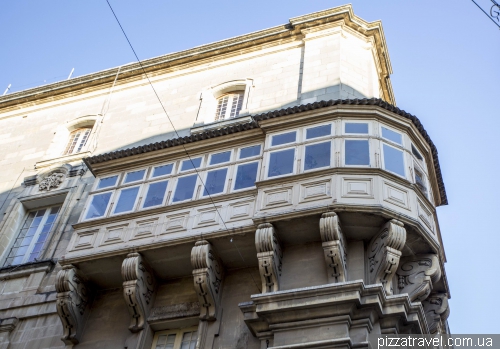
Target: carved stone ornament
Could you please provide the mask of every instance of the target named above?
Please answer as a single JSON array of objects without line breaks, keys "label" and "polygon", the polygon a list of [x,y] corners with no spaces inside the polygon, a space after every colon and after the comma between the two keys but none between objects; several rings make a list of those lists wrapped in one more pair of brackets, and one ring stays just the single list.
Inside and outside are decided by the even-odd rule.
[{"label": "carved stone ornament", "polygon": [[347,256],[345,248],[346,244],[340,225],[339,218],[335,212],[328,212],[323,214],[320,220],[320,231],[327,269],[328,275],[328,283],[335,283],[347,281]]},{"label": "carved stone ornament", "polygon": [[217,313],[220,307],[221,296],[222,292],[222,283],[224,274],[222,264],[216,252],[210,243],[204,240],[197,241],[191,252],[191,262],[193,269],[194,285],[200,304],[200,319],[212,321],[216,319]]},{"label": "carved stone ornament", "polygon": [[393,294],[392,285],[392,279],[397,269],[401,255],[401,251],[406,241],[406,232],[402,222],[393,219],[385,224],[377,235],[371,241],[368,247],[368,262],[369,284],[383,283],[387,295]]},{"label": "carved stone ornament", "polygon": [[132,317],[129,330],[134,333],[141,331],[143,329],[153,303],[156,286],[156,281],[153,273],[141,255],[135,252],[128,254],[122,264],[122,272],[124,295],[125,300],[128,306],[129,313]]},{"label": "carved stone ornament", "polygon": [[280,290],[280,279],[282,271],[282,261],[283,255],[280,242],[272,224],[268,223],[263,223],[258,226],[255,237],[255,241],[262,285],[262,293],[274,292]]},{"label": "carved stone ornament", "polygon": [[427,299],[422,302],[430,334],[441,333],[446,333],[444,323],[448,317],[450,312],[448,304],[448,299],[447,294],[434,294],[430,295]]},{"label": "carved stone ornament", "polygon": [[57,311],[63,325],[63,337],[60,339],[66,344],[78,344],[81,337],[84,325],[84,321],[88,313],[88,309],[90,298],[90,293],[85,283],[85,278],[78,269],[72,265],[66,265],[57,273],[56,282],[57,299],[56,303]]},{"label": "carved stone ornament", "polygon": [[396,273],[398,282],[399,294],[407,293],[412,301],[419,301],[421,302],[427,298],[431,292],[433,287],[433,283],[437,282],[441,276],[441,269],[440,269],[438,256],[434,254],[427,254],[401,258],[399,267]]},{"label": "carved stone ornament", "polygon": [[56,172],[44,178],[39,184],[39,190],[41,191],[45,190],[50,191],[51,189],[59,187],[59,185],[65,180],[65,176],[63,173],[57,172]]}]

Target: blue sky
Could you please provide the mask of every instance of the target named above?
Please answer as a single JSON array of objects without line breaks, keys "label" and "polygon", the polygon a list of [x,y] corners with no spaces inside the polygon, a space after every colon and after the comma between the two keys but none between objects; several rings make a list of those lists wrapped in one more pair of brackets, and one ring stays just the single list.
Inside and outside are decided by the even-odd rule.
[{"label": "blue sky", "polygon": [[[499,94],[500,31],[471,1],[429,0],[412,1],[352,0],[354,12],[367,21],[382,19],[394,73],[391,77],[398,106],[420,118],[437,147],[450,205],[437,208],[448,261],[446,269],[452,293],[450,324],[453,333],[500,333],[497,316],[500,311],[498,292],[500,288],[499,274],[495,264],[499,261],[500,233],[496,219],[500,212],[499,158],[498,131],[500,127]],[[2,33],[0,41],[0,95],[10,83],[12,92],[64,79],[74,67],[74,77],[135,61],[134,57],[104,0],[76,1],[13,1],[2,4],[0,19]],[[310,0],[304,1],[261,0],[245,1],[138,1],[110,0],[140,58],[145,59],[285,23],[292,17],[345,4],[341,1]],[[490,1],[479,0],[486,7]]]}]

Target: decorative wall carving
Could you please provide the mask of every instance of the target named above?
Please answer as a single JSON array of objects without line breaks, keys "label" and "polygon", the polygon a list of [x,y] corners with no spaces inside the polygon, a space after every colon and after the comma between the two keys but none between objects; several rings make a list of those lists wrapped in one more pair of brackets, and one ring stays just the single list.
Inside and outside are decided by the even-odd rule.
[{"label": "decorative wall carving", "polygon": [[216,252],[210,243],[204,240],[197,241],[191,252],[191,263],[193,268],[194,286],[197,293],[200,305],[200,320],[215,320],[219,309],[222,291],[222,285],[224,273],[222,264]]},{"label": "decorative wall carving", "polygon": [[133,333],[141,331],[143,329],[153,303],[156,286],[156,281],[153,273],[142,256],[138,253],[133,252],[128,254],[122,264],[122,272],[124,295],[125,300],[128,306],[128,310],[132,317],[129,329]]},{"label": "decorative wall carving", "polygon": [[444,333],[446,332],[444,323],[448,317],[450,313],[448,303],[448,298],[446,294],[439,293],[441,294],[432,294],[425,300],[422,303],[426,317],[427,323],[429,328],[429,332],[433,334],[436,333]]},{"label": "decorative wall carving", "polygon": [[85,318],[88,313],[88,309],[90,298],[90,293],[88,288],[85,283],[86,279],[78,269],[72,265],[66,265],[57,273],[56,282],[57,299],[56,303],[57,311],[63,325],[63,329],[64,333],[61,339],[65,344],[78,344],[82,334]]},{"label": "decorative wall carving", "polygon": [[258,226],[255,237],[255,242],[257,251],[257,255],[262,284],[262,293],[273,292],[278,291],[280,287],[279,286],[282,269],[282,259],[283,255],[279,240],[275,232],[272,224],[268,223],[263,223]]},{"label": "decorative wall carving", "polygon": [[328,212],[323,214],[320,220],[320,231],[327,269],[328,275],[328,282],[331,283],[343,282],[347,281],[347,272],[346,261],[347,261],[346,246],[345,240],[340,225],[339,218],[335,212]]},{"label": "decorative wall carving", "polygon": [[441,276],[441,269],[440,269],[438,256],[434,254],[427,254],[401,258],[399,267],[396,273],[398,282],[399,294],[408,293],[412,301],[419,301],[421,302],[427,298],[431,292],[433,287],[433,283],[437,282]]},{"label": "decorative wall carving", "polygon": [[52,189],[59,187],[60,184],[64,181],[66,176],[62,173],[58,172],[56,172],[46,177],[40,182],[39,186],[39,190],[41,191],[45,190],[49,191]]},{"label": "decorative wall carving", "polygon": [[368,248],[368,276],[369,284],[382,283],[387,294],[392,294],[392,278],[397,269],[401,255],[401,251],[406,241],[406,231],[402,222],[393,219],[384,225],[380,231],[371,241]]}]

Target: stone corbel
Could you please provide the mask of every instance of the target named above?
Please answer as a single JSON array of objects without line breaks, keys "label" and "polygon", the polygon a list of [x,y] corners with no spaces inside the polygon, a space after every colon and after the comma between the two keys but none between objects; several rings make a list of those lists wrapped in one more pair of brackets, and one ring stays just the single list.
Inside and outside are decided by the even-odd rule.
[{"label": "stone corbel", "polygon": [[431,292],[433,287],[433,283],[437,282],[441,276],[441,269],[440,269],[438,256],[434,254],[426,254],[422,255],[418,255],[402,258],[400,262],[399,267],[396,273],[398,282],[399,294],[407,293],[412,301],[419,301],[421,302],[427,298]]},{"label": "stone corbel", "polygon": [[57,273],[56,282],[57,299],[56,303],[57,311],[63,325],[63,337],[60,339],[66,344],[78,344],[81,337],[85,320],[89,312],[90,291],[86,283],[86,279],[82,273],[73,265],[66,265]]},{"label": "stone corbel", "polygon": [[224,273],[222,264],[217,254],[212,246],[208,241],[201,240],[197,241],[191,252],[191,262],[193,269],[194,285],[200,304],[200,319],[212,321],[216,319],[220,306],[222,290],[222,285]]},{"label": "stone corbel", "polygon": [[320,231],[328,275],[328,283],[335,283],[347,281],[347,275],[346,260],[347,256],[345,248],[346,246],[345,240],[340,225],[339,218],[335,212],[328,212],[323,214],[320,220]]},{"label": "stone corbel", "polygon": [[371,241],[368,248],[368,279],[370,284],[382,283],[387,294],[390,295],[393,293],[392,288],[392,278],[398,268],[399,261],[401,256],[401,251],[406,241],[406,231],[402,222],[393,219],[384,225],[380,231]]},{"label": "stone corbel", "polygon": [[445,333],[444,323],[448,317],[450,312],[448,304],[448,298],[446,294],[439,293],[430,295],[427,299],[422,302],[430,334],[441,333]]},{"label": "stone corbel", "polygon": [[128,307],[129,312],[132,317],[129,329],[132,333],[140,332],[144,327],[151,308],[153,304],[156,286],[156,282],[154,274],[143,257],[138,253],[133,252],[127,255],[122,264],[122,271],[124,297]]},{"label": "stone corbel", "polygon": [[255,237],[255,242],[257,251],[257,255],[262,284],[262,293],[274,292],[280,290],[280,280],[282,268],[282,259],[283,255],[279,240],[272,224],[268,223],[263,223],[258,226]]}]

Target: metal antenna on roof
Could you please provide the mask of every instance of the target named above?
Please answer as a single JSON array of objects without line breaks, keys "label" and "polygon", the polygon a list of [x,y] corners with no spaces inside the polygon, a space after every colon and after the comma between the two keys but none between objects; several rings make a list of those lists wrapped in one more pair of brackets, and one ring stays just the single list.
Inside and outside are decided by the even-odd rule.
[{"label": "metal antenna on roof", "polygon": [[73,73],[75,68],[72,68],[72,69],[67,79],[67,80],[71,79]]},{"label": "metal antenna on roof", "polygon": [[3,94],[4,95],[6,95],[9,90],[10,90],[11,84],[9,84]]}]

